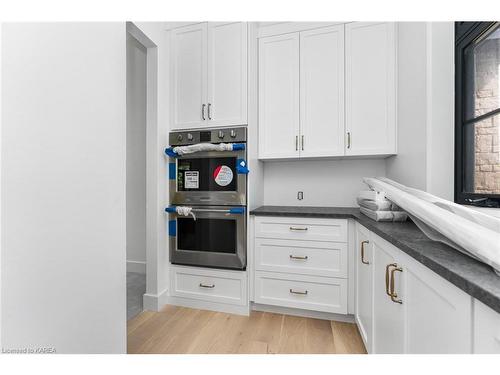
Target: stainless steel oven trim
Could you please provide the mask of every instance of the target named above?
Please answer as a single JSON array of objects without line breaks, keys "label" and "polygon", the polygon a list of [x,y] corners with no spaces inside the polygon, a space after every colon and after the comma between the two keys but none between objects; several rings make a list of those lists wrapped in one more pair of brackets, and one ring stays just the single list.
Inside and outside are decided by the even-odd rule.
[{"label": "stainless steel oven trim", "polygon": [[196,192],[190,191],[186,192],[182,192],[177,191],[177,162],[185,157],[190,159],[195,158],[226,157],[233,157],[246,160],[246,150],[235,151],[217,152],[214,151],[195,153],[175,158],[170,158],[171,163],[175,162],[175,178],[169,181],[170,203],[178,205],[203,205],[207,204],[212,205],[222,205],[226,206],[235,205],[246,205],[247,183],[247,178],[246,174],[236,174],[237,182],[237,190],[234,192]]},{"label": "stainless steel oven trim", "polygon": [[[211,252],[201,252],[177,249],[177,241],[178,231],[176,231],[175,236],[170,236],[169,242],[170,246],[170,262],[174,264],[200,266],[216,268],[222,268],[242,270],[246,269],[246,262],[247,258],[246,249],[246,223],[247,219],[246,212],[241,213],[230,213],[218,206],[202,206],[199,211],[193,208],[196,218],[221,219],[229,217],[236,219],[237,235],[237,239],[236,254],[231,254]],[[175,213],[169,213],[169,220],[176,220],[179,216]]]}]

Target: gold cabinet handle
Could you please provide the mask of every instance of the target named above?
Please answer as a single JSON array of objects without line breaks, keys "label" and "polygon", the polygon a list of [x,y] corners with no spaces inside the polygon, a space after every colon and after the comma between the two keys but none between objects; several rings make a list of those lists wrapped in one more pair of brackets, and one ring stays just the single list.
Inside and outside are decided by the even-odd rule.
[{"label": "gold cabinet handle", "polygon": [[347,132],[347,137],[348,143],[347,148],[350,149],[351,147],[351,132]]},{"label": "gold cabinet handle", "polygon": [[308,256],[295,256],[291,254],[289,256],[290,259],[299,260],[307,260],[308,258]]},{"label": "gold cabinet handle", "polygon": [[390,294],[391,300],[395,303],[403,304],[401,299],[397,299],[398,296],[396,292],[395,291],[395,279],[394,275],[396,271],[401,272],[403,272],[402,268],[396,266],[396,268],[392,269],[391,273],[390,290]]},{"label": "gold cabinet handle", "polygon": [[200,282],[199,287],[203,288],[207,288],[211,289],[215,288],[215,284],[205,284],[201,283]]},{"label": "gold cabinet handle", "polygon": [[297,152],[299,148],[298,147],[298,136],[295,136],[295,146]]},{"label": "gold cabinet handle", "polygon": [[289,291],[291,294],[306,295],[308,294],[308,291],[307,290],[303,291],[296,291],[292,289],[289,289]]},{"label": "gold cabinet handle", "polygon": [[365,240],[361,242],[361,262],[364,264],[369,265],[370,263],[369,261],[365,261],[364,257],[365,255],[365,249],[364,245],[367,244],[369,244],[369,241],[367,240]]},{"label": "gold cabinet handle", "polygon": [[385,279],[386,293],[390,298],[392,296],[389,289],[389,278],[390,280],[389,273],[389,269],[392,267],[397,267],[397,264],[395,263],[391,263],[393,264],[388,264],[386,267]]},{"label": "gold cabinet handle", "polygon": [[301,138],[301,150],[304,151],[304,135],[302,135]]}]

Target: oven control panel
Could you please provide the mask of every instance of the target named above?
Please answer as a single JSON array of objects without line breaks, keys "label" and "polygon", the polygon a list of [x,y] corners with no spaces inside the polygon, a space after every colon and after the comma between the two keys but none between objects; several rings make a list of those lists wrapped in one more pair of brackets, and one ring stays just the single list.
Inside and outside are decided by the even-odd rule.
[{"label": "oven control panel", "polygon": [[171,146],[177,146],[201,143],[239,143],[247,141],[247,129],[243,126],[238,128],[228,128],[204,130],[182,131],[177,131],[169,133],[169,142]]}]

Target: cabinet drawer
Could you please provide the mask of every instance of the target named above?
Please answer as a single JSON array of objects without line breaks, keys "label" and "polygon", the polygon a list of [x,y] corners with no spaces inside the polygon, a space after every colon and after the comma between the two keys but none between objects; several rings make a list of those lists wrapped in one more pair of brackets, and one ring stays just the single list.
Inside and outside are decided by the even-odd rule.
[{"label": "cabinet drawer", "polygon": [[256,270],[265,271],[269,271],[319,276],[347,278],[347,243],[299,241],[257,238],[255,241],[255,266]]},{"label": "cabinet drawer", "polygon": [[347,279],[313,277],[307,276],[287,274],[282,274],[256,271],[255,276],[255,302],[257,303],[303,309],[336,313],[347,314]]},{"label": "cabinet drawer", "polygon": [[272,217],[256,217],[255,222],[255,236],[261,238],[285,239],[294,240],[316,241],[343,242],[347,241],[347,219],[331,219]]},{"label": "cabinet drawer", "polygon": [[185,267],[171,266],[171,291],[174,296],[238,305],[246,305],[247,296],[246,289],[246,272],[201,269],[189,267]]}]

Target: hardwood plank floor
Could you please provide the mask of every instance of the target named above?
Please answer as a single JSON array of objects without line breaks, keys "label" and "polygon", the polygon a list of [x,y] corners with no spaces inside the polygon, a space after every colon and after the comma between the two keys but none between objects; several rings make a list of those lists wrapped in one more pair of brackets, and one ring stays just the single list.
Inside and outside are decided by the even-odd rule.
[{"label": "hardwood plank floor", "polygon": [[209,353],[214,354],[264,354],[268,353],[285,354],[360,354],[367,353],[355,324],[291,316],[280,314],[253,311],[249,317],[224,313],[193,309],[168,305],[160,312],[145,311],[129,321],[127,329],[128,343],[128,353],[199,354]]}]

